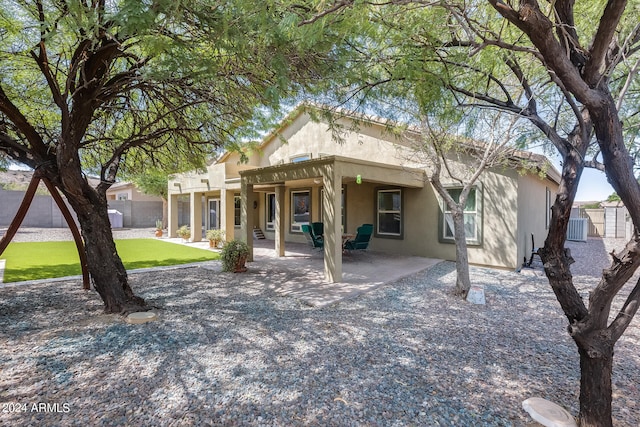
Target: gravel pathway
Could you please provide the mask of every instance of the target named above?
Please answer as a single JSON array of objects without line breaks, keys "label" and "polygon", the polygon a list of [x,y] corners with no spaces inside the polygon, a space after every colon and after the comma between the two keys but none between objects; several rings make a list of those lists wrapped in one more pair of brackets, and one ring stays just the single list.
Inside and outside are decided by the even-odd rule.
[{"label": "gravel pathway", "polygon": [[[472,267],[473,282],[485,286],[487,305],[475,306],[450,296],[455,282],[455,264],[445,261],[424,272],[331,307],[315,309],[267,290],[264,275],[249,273],[237,275],[196,267],[130,275],[134,290],[158,308],[159,321],[140,325],[126,324],[120,316],[102,314],[102,302],[95,293],[82,291],[79,281],[0,288],[0,425],[25,426],[221,426],[532,426],[520,403],[528,397],[541,395],[578,414],[579,370],[576,348],[566,332],[566,321],[540,269],[527,269],[520,273]],[[616,426],[630,427],[640,425],[640,357],[638,350],[640,331],[637,318],[617,345],[614,369],[614,417]],[[568,243],[578,261],[573,268],[584,293],[598,281],[593,275],[606,266],[606,258],[600,261],[615,241],[592,240],[588,244]]]}]

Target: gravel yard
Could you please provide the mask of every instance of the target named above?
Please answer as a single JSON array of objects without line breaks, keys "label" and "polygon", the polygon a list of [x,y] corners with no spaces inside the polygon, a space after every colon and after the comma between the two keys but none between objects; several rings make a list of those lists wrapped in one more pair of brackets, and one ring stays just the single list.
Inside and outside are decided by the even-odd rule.
[{"label": "gravel yard", "polygon": [[[82,291],[80,281],[0,287],[0,425],[33,426],[101,425],[156,426],[246,425],[255,426],[530,426],[530,418],[521,408],[522,400],[535,395],[558,402],[575,415],[578,409],[579,373],[577,350],[566,332],[566,321],[539,267],[517,272],[472,268],[473,282],[484,285],[488,304],[478,307],[450,296],[455,280],[454,263],[443,262],[430,269],[353,299],[320,310],[269,290],[268,281],[278,281],[278,272],[252,268],[248,273],[237,275],[199,267],[131,274],[130,279],[134,290],[156,307],[161,320],[141,325],[126,324],[120,316],[102,314],[102,303],[96,293]],[[637,317],[617,346],[614,367],[614,416],[616,425],[630,427],[640,425],[640,352],[640,326]],[[586,243],[568,243],[577,262],[573,267],[582,294],[587,295],[606,263],[606,253],[622,242],[593,239]]]}]

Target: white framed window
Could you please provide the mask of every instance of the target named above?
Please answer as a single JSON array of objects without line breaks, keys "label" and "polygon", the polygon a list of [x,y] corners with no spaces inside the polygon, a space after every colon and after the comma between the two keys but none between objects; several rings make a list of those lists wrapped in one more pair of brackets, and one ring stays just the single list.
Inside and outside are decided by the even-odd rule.
[{"label": "white framed window", "polygon": [[234,195],[234,227],[240,227],[241,225],[241,199],[240,195]]},{"label": "white framed window", "polygon": [[310,223],[310,190],[305,190],[303,191],[291,191],[291,232],[301,232],[301,226]]},{"label": "white framed window", "polygon": [[128,194],[129,193],[118,193],[117,196],[117,200],[120,200],[125,201],[129,199]]},{"label": "white framed window", "polygon": [[376,227],[376,235],[380,237],[401,237],[403,232],[402,215],[402,189],[382,189],[377,191],[377,204]]},{"label": "white framed window", "polygon": [[266,218],[266,230],[273,231],[275,230],[276,210],[276,197],[275,193],[267,193],[265,202],[266,210],[265,208]]},{"label": "white framed window", "polygon": [[[480,192],[476,186],[470,189],[463,211],[465,234],[467,243],[472,244],[480,244],[481,238],[481,203]],[[445,242],[454,242],[454,226],[452,213],[446,202],[443,201],[441,231],[441,240]],[[448,188],[447,191],[457,204],[462,192],[462,188]]]}]

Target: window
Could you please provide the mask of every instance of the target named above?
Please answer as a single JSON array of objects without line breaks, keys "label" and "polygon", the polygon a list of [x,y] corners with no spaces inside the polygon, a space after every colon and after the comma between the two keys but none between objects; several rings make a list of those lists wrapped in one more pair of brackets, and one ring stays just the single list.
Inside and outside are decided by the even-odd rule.
[{"label": "window", "polygon": [[266,193],[266,229],[271,231],[275,230],[276,200],[275,193]]},{"label": "window", "polygon": [[310,193],[307,189],[306,191],[291,191],[291,232],[301,232],[301,226],[310,222]]},{"label": "window", "polygon": [[297,155],[290,158],[290,162],[293,163],[301,162],[304,161],[311,160],[311,155],[309,154],[304,154],[300,155]]},{"label": "window", "polygon": [[551,209],[552,203],[551,196],[551,192],[549,188],[546,188],[546,199],[545,220],[545,229],[549,229],[551,217]]},{"label": "window", "polygon": [[[480,205],[479,191],[474,186],[469,193],[464,208],[464,224],[467,243],[472,244],[480,244],[480,224],[481,222],[479,204]],[[454,242],[454,227],[452,213],[447,204],[443,201],[442,231],[441,238],[446,242]],[[458,202],[463,188],[451,188],[447,190],[456,203]]]},{"label": "window", "polygon": [[209,212],[208,223],[207,227],[210,229],[216,229],[220,228],[220,214],[219,216],[220,208],[220,199],[209,199],[208,202]]},{"label": "window", "polygon": [[389,190],[377,190],[377,223],[376,234],[382,237],[388,236],[390,237],[395,236],[402,237],[402,193],[400,189],[391,189]]},{"label": "window", "polygon": [[125,201],[128,200],[128,193],[118,193],[117,196],[117,200]]},{"label": "window", "polygon": [[239,195],[235,195],[234,198],[234,226],[236,227],[240,227],[241,225],[241,198]]}]

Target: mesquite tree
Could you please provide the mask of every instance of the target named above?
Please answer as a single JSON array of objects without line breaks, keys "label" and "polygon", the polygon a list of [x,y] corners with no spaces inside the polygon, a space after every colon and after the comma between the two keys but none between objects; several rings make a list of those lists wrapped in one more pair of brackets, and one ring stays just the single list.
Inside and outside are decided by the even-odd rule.
[{"label": "mesquite tree", "polygon": [[[281,96],[296,87],[303,87],[318,76],[318,69],[332,64],[329,55],[317,54],[309,42],[298,37],[286,21],[287,14],[274,2],[231,1],[121,0],[5,0],[0,6],[0,156],[32,168],[62,192],[77,215],[85,245],[86,256],[93,284],[103,300],[107,312],[133,311],[144,305],[144,301],[134,295],[114,243],[107,213],[106,191],[115,181],[119,170],[140,170],[144,164],[201,166],[214,149],[241,139],[256,109],[266,106],[277,107]],[[100,183],[94,188],[87,179],[88,171],[99,175]]]},{"label": "mesquite tree", "polygon": [[[467,239],[478,242],[478,236],[474,235],[476,228],[476,217],[464,214],[466,209],[475,210],[478,194],[478,182],[487,170],[511,167],[524,170],[530,161],[535,162],[535,166],[547,163],[542,156],[525,155],[516,148],[517,119],[506,121],[501,113],[484,112],[480,117],[455,117],[457,124],[450,122],[451,117],[438,117],[430,118],[424,114],[419,119],[420,125],[414,130],[405,133],[411,151],[406,160],[412,163],[416,163],[427,171],[427,178],[446,205],[449,212],[444,213],[446,232],[454,237],[456,252],[456,283],[455,294],[466,298],[471,287]],[[464,121],[473,121],[475,130],[482,128],[482,139],[473,140],[464,137]]]},{"label": "mesquite tree", "polygon": [[[536,0],[418,1],[392,0],[380,3],[363,0],[345,0],[328,4],[312,1],[301,23],[347,23],[362,33],[353,36],[356,42],[365,39],[374,48],[363,55],[368,58],[365,76],[378,69],[380,77],[352,87],[355,93],[368,94],[390,83],[401,83],[426,106],[438,111],[438,100],[453,97],[459,108],[487,108],[500,110],[528,120],[531,131],[526,136],[532,141],[543,139],[553,146],[562,159],[561,183],[553,206],[549,234],[540,253],[548,280],[568,321],[568,332],[576,343],[581,365],[580,426],[611,426],[612,385],[611,380],[614,346],[630,324],[640,305],[640,282],[625,286],[640,264],[640,238],[636,232],[622,252],[612,254],[611,264],[585,302],[576,289],[564,245],[572,205],[583,169],[589,167],[603,171],[627,208],[636,231],[640,225],[640,187],[634,175],[634,156],[640,118],[638,114],[640,29],[638,3],[616,0],[591,2],[570,0],[542,2]],[[620,305],[618,313],[611,312],[616,297]]]}]

